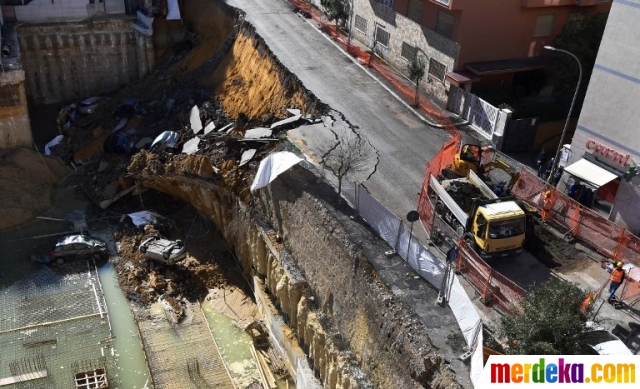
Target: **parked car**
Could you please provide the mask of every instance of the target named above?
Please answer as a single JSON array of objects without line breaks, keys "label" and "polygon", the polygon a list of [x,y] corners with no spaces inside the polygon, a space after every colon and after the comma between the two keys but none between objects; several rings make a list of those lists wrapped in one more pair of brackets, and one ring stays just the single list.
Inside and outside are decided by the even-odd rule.
[{"label": "parked car", "polygon": [[614,334],[593,322],[587,322],[587,326],[593,331],[589,331],[589,345],[594,349],[594,354],[605,355],[633,355],[633,354],[624,343]]},{"label": "parked car", "polygon": [[96,109],[102,105],[106,101],[102,97],[94,96],[95,97],[90,97],[84,100],[78,104],[78,112],[83,115],[89,115],[93,113]]},{"label": "parked car", "polygon": [[62,264],[69,260],[73,260],[85,258],[91,258],[95,260],[105,259],[109,253],[105,243],[86,235],[70,235],[59,239],[55,244],[49,255],[40,257],[32,256],[32,260],[44,263],[51,263]]},{"label": "parked car", "polygon": [[128,99],[123,101],[113,112],[114,117],[118,119],[126,118],[130,118],[137,114],[142,112],[142,105],[139,99],[135,98],[131,98],[133,99]]},{"label": "parked car", "polygon": [[180,138],[179,134],[173,131],[165,131],[158,135],[152,143],[150,149],[153,152],[159,152],[166,151],[175,152]]},{"label": "parked car", "polygon": [[148,258],[163,264],[170,265],[175,263],[185,258],[187,253],[185,244],[180,240],[173,241],[162,238],[158,236],[154,236],[144,241],[139,247],[140,252],[144,253]]}]

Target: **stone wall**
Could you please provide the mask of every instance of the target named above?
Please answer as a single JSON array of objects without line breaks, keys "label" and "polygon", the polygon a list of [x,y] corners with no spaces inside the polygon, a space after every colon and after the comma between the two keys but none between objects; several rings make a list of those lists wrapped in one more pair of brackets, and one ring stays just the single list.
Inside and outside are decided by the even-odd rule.
[{"label": "stone wall", "polygon": [[[429,69],[429,60],[433,59],[445,65],[447,71],[453,70],[460,50],[459,45],[455,42],[437,33],[422,26],[403,15],[399,14],[392,9],[379,2],[367,0],[354,0],[354,13],[366,19],[366,31],[361,31],[353,27],[353,38],[370,47],[373,41],[376,26],[379,26],[390,34],[388,47],[376,46],[376,53],[381,56],[399,70],[404,70],[408,62],[401,56],[403,42],[420,49],[426,57],[427,73]],[[438,105],[445,109],[447,102],[448,83],[425,76],[420,85]]]},{"label": "stone wall", "polygon": [[63,101],[75,100],[112,91],[146,76],[155,66],[155,58],[152,38],[139,33],[131,27],[132,18],[123,17],[114,19],[87,21],[67,24],[54,23],[46,24],[22,24],[18,29],[22,62],[26,75],[26,92],[30,103],[39,104],[48,104]]},{"label": "stone wall", "polygon": [[213,220],[238,258],[247,275],[261,278],[327,388],[460,388],[442,355],[431,343],[426,328],[412,311],[399,301],[377,277],[375,270],[359,248],[359,244],[367,244],[382,256],[385,249],[369,231],[359,225],[366,237],[366,243],[352,241],[343,224],[355,223],[347,215],[337,212],[312,193],[314,175],[299,167],[281,176],[267,188],[253,194],[254,204],[248,208],[228,190],[215,184],[215,175],[205,156],[191,157],[171,166],[167,172],[156,155],[144,152],[136,155],[129,169],[143,185],[185,200]]},{"label": "stone wall", "polygon": [[24,147],[31,148],[33,145],[30,122],[28,114],[27,100],[24,85],[25,73],[21,70],[13,70],[15,71],[0,72],[0,149],[5,148],[9,148]]}]

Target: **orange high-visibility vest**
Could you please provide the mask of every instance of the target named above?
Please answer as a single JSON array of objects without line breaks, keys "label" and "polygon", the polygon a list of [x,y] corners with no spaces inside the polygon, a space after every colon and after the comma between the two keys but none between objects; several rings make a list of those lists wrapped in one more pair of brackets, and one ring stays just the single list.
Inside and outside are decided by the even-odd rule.
[{"label": "orange high-visibility vest", "polygon": [[615,268],[617,269],[613,269],[612,274],[611,272],[610,280],[617,283],[621,283],[623,279],[625,273],[623,269],[619,269]]}]

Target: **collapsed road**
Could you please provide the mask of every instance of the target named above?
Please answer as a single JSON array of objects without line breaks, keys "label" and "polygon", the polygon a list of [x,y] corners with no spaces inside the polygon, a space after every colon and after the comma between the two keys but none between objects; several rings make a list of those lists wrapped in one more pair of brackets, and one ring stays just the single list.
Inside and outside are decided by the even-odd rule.
[{"label": "collapsed road", "polygon": [[[114,224],[122,258],[115,262],[120,282],[139,318],[162,320],[153,313],[160,301],[170,314],[167,320],[179,328],[190,318],[190,305],[199,303],[211,288],[229,285],[219,278],[243,277],[244,288],[257,302],[282,316],[285,324],[268,328],[288,346],[283,350],[289,360],[308,359],[323,386],[335,388],[371,387],[434,388],[470,387],[468,365],[458,359],[465,343],[449,309],[434,306],[436,292],[423,281],[413,277],[401,261],[390,263],[384,255],[385,248],[353,212],[335,201],[335,192],[309,171],[297,166],[267,188],[251,193],[249,189],[260,161],[271,152],[283,150],[284,131],[292,127],[327,121],[332,98],[318,98],[276,58],[241,12],[218,2],[201,0],[185,3],[184,23],[192,33],[189,45],[174,45],[172,53],[153,75],[110,96],[110,101],[92,115],[75,120],[64,133],[66,139],[51,150],[75,169],[70,188],[93,203],[88,215],[92,221],[118,214]],[[176,199],[153,203],[160,192],[188,203],[214,224],[223,241],[217,247],[228,247],[232,256],[211,250],[172,268],[146,261],[136,249],[143,240],[157,231],[154,227],[134,228],[119,215],[151,208],[167,216],[177,217],[170,207],[184,204]],[[109,149],[114,135],[129,134],[145,149],[157,134],[168,129],[180,135],[176,152],[190,145],[189,153],[137,151],[134,155]],[[373,131],[382,131],[409,122],[412,131],[424,126],[400,107],[375,109]],[[402,158],[387,165],[396,167],[372,177],[388,188],[402,188],[405,200],[413,190],[401,183],[400,165],[413,165]],[[120,102],[133,96],[144,103],[144,108],[125,121],[111,114]],[[396,154],[390,145],[397,143],[388,132],[369,141],[380,155]],[[185,223],[177,230],[157,228],[165,235],[190,236]],[[221,273],[221,268],[232,269],[236,257],[241,267],[235,276]],[[316,385],[298,369],[291,373],[301,382]],[[370,99],[387,93],[362,81],[371,88]],[[421,146],[416,146],[411,157],[426,158]],[[197,241],[186,239],[187,251],[197,251]],[[429,148],[441,144],[418,135]],[[278,126],[273,125],[290,117],[297,118]],[[153,344],[142,332],[143,344]],[[423,161],[416,169],[422,174]]]}]

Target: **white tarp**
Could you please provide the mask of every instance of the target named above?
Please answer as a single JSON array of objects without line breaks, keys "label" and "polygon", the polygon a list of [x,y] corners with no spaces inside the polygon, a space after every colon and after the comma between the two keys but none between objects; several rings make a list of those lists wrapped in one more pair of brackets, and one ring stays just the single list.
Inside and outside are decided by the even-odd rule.
[{"label": "white tarp", "polygon": [[200,138],[196,137],[184,143],[182,151],[182,153],[189,154],[193,154],[198,151],[198,147],[200,142]]},{"label": "white tarp", "polygon": [[303,160],[292,153],[287,151],[282,151],[271,154],[261,161],[254,180],[249,190],[254,191],[266,186],[273,181],[276,177]]},{"label": "white tarp", "polygon": [[64,135],[58,135],[45,145],[44,151],[45,155],[50,155],[51,153],[50,148],[55,146],[55,145],[59,144],[64,137]]},{"label": "white tarp", "polygon": [[167,15],[166,20],[180,20],[181,18],[179,6],[177,0],[167,0]]},{"label": "white tarp", "polygon": [[152,211],[142,211],[128,214],[132,221],[135,226],[138,227],[148,224],[154,224],[158,223],[161,219],[165,219],[164,217]]},{"label": "white tarp", "polygon": [[202,123],[200,117],[199,108],[195,104],[190,111],[190,122],[191,128],[194,134],[198,134],[203,128]]},{"label": "white tarp", "polygon": [[580,159],[580,160],[563,169],[568,173],[589,182],[598,187],[602,186],[615,179],[619,177],[618,176],[585,159]]}]

